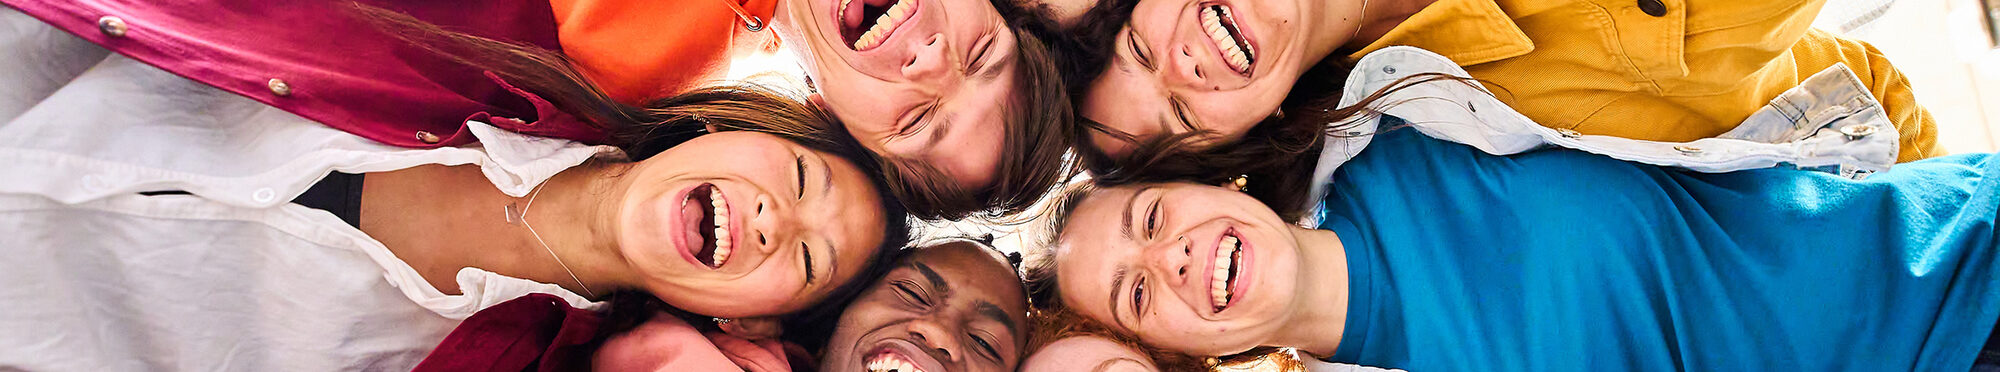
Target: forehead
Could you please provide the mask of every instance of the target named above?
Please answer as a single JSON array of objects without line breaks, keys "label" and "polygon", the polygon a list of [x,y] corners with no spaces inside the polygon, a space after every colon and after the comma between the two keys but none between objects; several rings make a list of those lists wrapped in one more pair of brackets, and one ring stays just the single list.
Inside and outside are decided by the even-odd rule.
[{"label": "forehead", "polygon": [[1064,301],[1078,312],[1108,324],[1114,324],[1105,302],[1112,291],[1111,282],[1120,258],[1129,253],[1129,244],[1125,244],[1121,226],[1124,209],[1136,190],[1127,186],[1095,190],[1079,202],[1063,227],[1056,253],[1057,283]]},{"label": "forehead", "polygon": [[1128,346],[1100,336],[1074,336],[1050,343],[1036,352],[1024,366],[1024,371],[1094,371],[1109,370],[1112,365],[1131,364],[1146,369],[1151,369],[1149,359]]},{"label": "forehead", "polygon": [[915,264],[919,263],[933,271],[952,287],[952,292],[989,302],[1007,309],[1017,323],[1025,316],[1025,289],[1011,267],[994,254],[982,247],[967,243],[963,244],[950,244],[920,249],[911,255],[911,265],[904,265],[904,269],[917,270]]}]

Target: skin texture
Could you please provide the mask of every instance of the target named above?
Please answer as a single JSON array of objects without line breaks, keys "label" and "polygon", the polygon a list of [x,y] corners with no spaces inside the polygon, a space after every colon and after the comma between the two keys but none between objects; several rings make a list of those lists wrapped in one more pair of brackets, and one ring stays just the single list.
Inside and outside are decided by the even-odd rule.
[{"label": "skin texture", "polygon": [[[1305,347],[1312,351],[1333,349],[1319,343],[1337,340],[1345,312],[1346,275],[1344,256],[1331,232],[1293,227],[1243,193],[1205,185],[1174,183],[1107,188],[1092,193],[1075,207],[1056,247],[1057,283],[1063,302],[1076,312],[1157,347],[1199,356],[1231,355],[1264,345]],[[1219,243],[1226,233],[1242,240],[1243,258],[1237,261],[1239,277],[1228,306],[1218,313],[1211,302],[1211,286]]]},{"label": "skin texture", "polygon": [[[632,167],[622,178],[631,181],[619,206],[618,241],[621,255],[633,264],[643,281],[637,284],[680,308],[697,313],[726,317],[774,308],[779,313],[797,311],[815,303],[862,268],[883,239],[884,216],[877,206],[881,202],[863,172],[847,161],[764,134],[726,132],[699,137]],[[679,214],[684,192],[704,183],[714,185],[728,198],[736,249],[723,265],[715,269],[686,260],[672,235],[687,235],[687,227],[671,225],[672,215]],[[809,284],[807,270],[814,276]]]},{"label": "skin texture", "polygon": [[[1237,141],[1252,127],[1273,114],[1301,76],[1339,47],[1357,48],[1378,37],[1409,14],[1411,5],[1418,9],[1432,0],[1369,0],[1365,15],[1361,0],[1244,0],[1222,1],[1198,0],[1151,0],[1138,2],[1125,31],[1117,37],[1114,55],[1103,73],[1079,100],[1078,113],[1084,117],[1142,139],[1201,130],[1214,132],[1196,143],[1210,145]],[[1238,72],[1227,65],[1219,45],[1204,32],[1199,9],[1212,4],[1225,4],[1250,42],[1254,58],[1250,72]],[[1113,156],[1122,156],[1132,150],[1132,143],[1098,132],[1088,137],[1088,143]]]},{"label": "skin texture", "polygon": [[1160,370],[1151,360],[1133,349],[1110,339],[1098,336],[1074,336],[1052,342],[1038,350],[1023,362],[1021,372],[1155,372]]},{"label": "skin texture", "polygon": [[[1017,94],[1014,88],[1016,40],[997,12],[987,0],[915,0],[916,12],[878,46],[858,51],[843,36],[842,14],[836,14],[841,0],[789,0],[781,4],[773,26],[805,62],[807,73],[821,92],[810,98],[840,119],[846,130],[872,152],[931,165],[966,189],[992,184],[1000,156],[1007,108]],[[853,8],[867,2],[888,4],[890,0],[854,0]]]},{"label": "skin texture", "polygon": [[[457,293],[456,272],[468,267],[559,285],[583,295],[579,281],[599,295],[618,288],[643,289],[684,310],[718,317],[749,318],[794,312],[818,302],[860,270],[882,243],[885,218],[873,186],[860,170],[843,159],[761,133],[727,132],[701,136],[638,163],[585,165],[566,170],[545,183],[526,215],[539,237],[501,217],[500,206],[527,202],[498,192],[476,166],[430,166],[370,174],[364,181],[362,230],[382,242],[443,292]],[[714,184],[729,201],[736,251],[717,269],[687,260],[682,242],[699,242],[698,237],[686,237],[694,228],[679,220],[686,191],[702,184]],[[810,251],[815,279],[807,285],[804,261]],[[438,188],[467,191],[459,193],[436,194]],[[422,209],[434,213],[406,213]]]},{"label": "skin texture", "polygon": [[1026,304],[1025,292],[1012,268],[991,251],[972,243],[956,242],[920,250],[865,292],[844,312],[824,354],[821,367],[829,372],[864,371],[871,357],[884,350],[898,350],[924,371],[943,372],[1012,371],[1018,366],[1027,335]]}]

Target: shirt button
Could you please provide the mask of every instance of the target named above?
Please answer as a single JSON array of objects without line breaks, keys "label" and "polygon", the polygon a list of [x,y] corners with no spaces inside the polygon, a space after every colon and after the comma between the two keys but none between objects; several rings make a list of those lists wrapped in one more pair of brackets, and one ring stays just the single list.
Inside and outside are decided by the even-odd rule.
[{"label": "shirt button", "polygon": [[288,96],[292,93],[292,89],[287,82],[281,79],[274,78],[267,81],[267,86],[272,93],[278,96]]},{"label": "shirt button", "polygon": [[1662,17],[1666,15],[1667,11],[1666,5],[1660,0],[1637,0],[1637,6],[1646,14],[1656,17]]},{"label": "shirt button", "polygon": [[1869,124],[1860,124],[1856,125],[1852,125],[1840,128],[1840,132],[1850,140],[1857,140],[1875,133],[1879,130],[1876,126]]},{"label": "shirt button", "polygon": [[103,16],[98,19],[97,25],[101,33],[113,37],[122,37],[126,35],[128,30],[128,25],[120,18],[113,16]]},{"label": "shirt button", "polygon": [[1685,155],[1693,156],[1694,155],[1698,155],[1703,153],[1703,149],[1695,146],[1685,145],[1681,145],[1677,146],[1674,146],[1673,149],[1680,152]]},{"label": "shirt button", "polygon": [[256,202],[263,203],[272,201],[275,197],[275,193],[273,189],[269,188],[261,188],[254,191],[252,197]]},{"label": "shirt button", "polygon": [[415,134],[415,138],[425,143],[430,144],[438,143],[441,139],[436,135],[427,131],[417,131]]},{"label": "shirt button", "polygon": [[1383,73],[1390,75],[1394,75],[1395,74],[1397,70],[1392,66],[1384,66],[1382,69]]}]

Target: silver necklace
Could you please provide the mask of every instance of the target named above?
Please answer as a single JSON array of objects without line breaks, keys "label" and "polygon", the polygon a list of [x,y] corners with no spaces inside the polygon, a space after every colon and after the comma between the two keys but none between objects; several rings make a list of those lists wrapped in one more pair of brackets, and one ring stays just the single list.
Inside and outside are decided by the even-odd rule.
[{"label": "silver necklace", "polygon": [[528,209],[532,207],[533,202],[543,188],[551,180],[546,180],[541,184],[536,186],[527,201],[526,205],[519,209],[518,214],[512,202],[504,206],[506,221],[512,224],[518,224],[524,226],[537,241],[589,297],[596,298],[595,294],[584,284],[539,235],[528,222],[526,218]]}]

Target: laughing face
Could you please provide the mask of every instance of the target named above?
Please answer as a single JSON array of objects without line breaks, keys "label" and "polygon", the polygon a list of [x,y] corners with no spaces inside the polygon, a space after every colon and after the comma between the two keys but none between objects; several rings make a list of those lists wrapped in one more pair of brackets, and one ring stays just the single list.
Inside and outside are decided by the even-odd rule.
[{"label": "laughing face", "polygon": [[637,269],[649,291],[683,310],[716,317],[748,317],[790,313],[817,302],[863,267],[883,241],[886,221],[874,186],[859,169],[841,157],[807,148],[766,133],[725,132],[698,137],[637,164],[623,176],[635,180],[619,205],[617,238],[622,255]]},{"label": "laughing face", "polygon": [[1057,282],[1063,301],[1075,311],[1155,346],[1196,355],[1228,355],[1248,350],[1273,337],[1283,324],[1299,288],[1298,246],[1284,221],[1257,201],[1241,193],[1204,185],[1178,183],[1110,188],[1093,192],[1078,204],[1062,230],[1056,254]]},{"label": "laughing face", "polygon": [[[1142,139],[1201,130],[1214,134],[1197,140],[1202,144],[1231,143],[1241,138],[1251,127],[1273,114],[1301,76],[1350,36],[1359,21],[1325,21],[1321,20],[1359,19],[1354,0],[1144,0],[1137,3],[1126,26],[1116,38],[1109,64],[1080,101],[1078,109],[1081,116]],[[1114,157],[1124,156],[1135,146],[1116,136],[1098,133],[1088,138],[1091,145]],[[1353,12],[1322,17],[1327,12]]]},{"label": "laughing face", "polygon": [[1026,300],[1024,290],[1013,270],[991,251],[970,243],[961,242],[920,249],[846,308],[830,341],[821,365],[827,371],[845,372],[856,371],[936,372],[1013,371],[1018,365],[1026,337]]},{"label": "laughing face", "polygon": [[988,0],[793,0],[784,5],[776,24],[807,65],[807,71],[822,93],[812,98],[839,118],[847,130],[874,153],[929,164],[964,188],[980,188],[992,183],[998,165],[1008,110],[1015,101],[1015,37]]}]

